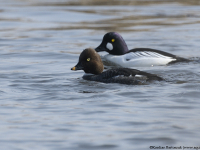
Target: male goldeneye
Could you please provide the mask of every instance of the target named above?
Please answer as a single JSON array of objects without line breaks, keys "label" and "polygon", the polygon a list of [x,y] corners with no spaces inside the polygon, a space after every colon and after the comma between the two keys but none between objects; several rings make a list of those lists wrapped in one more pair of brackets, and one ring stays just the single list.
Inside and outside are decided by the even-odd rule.
[{"label": "male goldeneye", "polygon": [[156,80],[160,81],[164,80],[160,77],[156,75],[133,69],[127,68],[120,68],[110,69],[106,71],[103,72],[104,68],[103,64],[100,57],[97,52],[93,49],[91,48],[87,48],[89,49],[82,50],[84,51],[80,54],[79,61],[75,67],[71,68],[71,70],[85,70],[83,71],[87,74],[83,76],[83,79],[92,81],[96,81],[106,83],[113,83],[130,84],[134,84],[134,85],[138,84],[142,84],[142,82],[147,81]]},{"label": "male goldeneye", "polygon": [[109,53],[109,54],[104,56],[105,60],[109,61],[122,67],[144,67],[153,66],[164,65],[175,62],[185,61],[189,61],[188,59],[182,58],[172,54],[158,50],[147,48],[137,48],[130,50],[128,50],[128,48],[124,40],[121,35],[115,32],[109,32],[104,35],[102,43],[95,49],[98,52],[105,51]]}]

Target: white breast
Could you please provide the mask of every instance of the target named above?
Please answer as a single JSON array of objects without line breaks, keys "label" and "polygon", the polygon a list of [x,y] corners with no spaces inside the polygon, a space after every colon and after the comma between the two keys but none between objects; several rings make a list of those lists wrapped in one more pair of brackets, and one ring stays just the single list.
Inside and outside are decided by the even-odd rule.
[{"label": "white breast", "polygon": [[145,51],[143,52],[131,52],[124,55],[116,56],[117,55],[112,55],[108,54],[103,57],[106,59],[106,60],[123,67],[147,67],[154,66],[165,65],[172,61],[173,61],[177,60],[171,57],[166,56],[153,52]]}]

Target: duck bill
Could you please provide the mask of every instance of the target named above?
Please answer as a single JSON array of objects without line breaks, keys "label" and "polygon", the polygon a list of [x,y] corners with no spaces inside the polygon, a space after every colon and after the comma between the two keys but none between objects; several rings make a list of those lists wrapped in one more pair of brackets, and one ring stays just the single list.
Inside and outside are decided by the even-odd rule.
[{"label": "duck bill", "polygon": [[105,45],[104,47],[102,43],[101,45],[100,45],[96,48],[95,49],[96,52],[99,52],[106,51]]},{"label": "duck bill", "polygon": [[81,63],[78,63],[77,65],[70,69],[75,71],[78,70],[83,70],[83,65],[82,67]]}]

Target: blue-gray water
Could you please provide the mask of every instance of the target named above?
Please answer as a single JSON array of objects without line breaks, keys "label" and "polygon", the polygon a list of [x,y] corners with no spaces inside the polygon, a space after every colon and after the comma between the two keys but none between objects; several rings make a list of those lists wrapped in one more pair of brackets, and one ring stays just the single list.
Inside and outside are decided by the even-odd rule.
[{"label": "blue-gray water", "polygon": [[[150,146],[199,146],[200,132],[200,54],[200,5],[198,0],[173,2],[163,1],[99,1],[63,1],[1,0],[0,11],[0,128],[0,150],[67,150],[71,149],[78,150],[110,149],[115,150],[148,150]],[[194,60],[194,62],[147,68],[135,68],[157,74],[167,80],[167,82],[155,82],[144,85],[133,86],[114,84],[108,84],[86,81],[82,80],[83,71],[74,72],[69,69],[77,63],[79,55],[83,49],[90,47],[94,48],[100,44],[104,34],[110,31],[119,32],[124,38],[129,48],[145,47],[158,49]]]}]

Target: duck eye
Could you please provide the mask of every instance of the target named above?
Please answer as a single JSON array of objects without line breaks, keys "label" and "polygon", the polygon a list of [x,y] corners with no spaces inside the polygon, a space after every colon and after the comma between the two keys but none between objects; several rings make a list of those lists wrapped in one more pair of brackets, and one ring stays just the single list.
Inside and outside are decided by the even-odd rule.
[{"label": "duck eye", "polygon": [[90,58],[88,58],[87,61],[90,61]]},{"label": "duck eye", "polygon": [[114,39],[110,40],[113,42],[116,40]]}]

